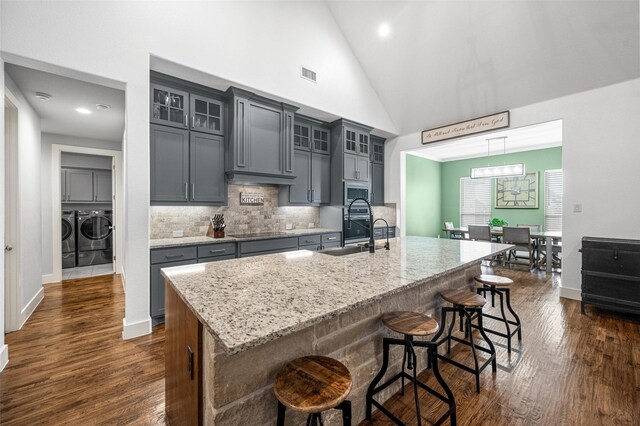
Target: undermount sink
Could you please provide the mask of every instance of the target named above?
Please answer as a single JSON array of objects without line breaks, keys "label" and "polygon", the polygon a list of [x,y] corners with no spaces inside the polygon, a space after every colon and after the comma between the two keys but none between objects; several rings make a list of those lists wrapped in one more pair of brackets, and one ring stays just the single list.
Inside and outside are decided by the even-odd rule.
[{"label": "undermount sink", "polygon": [[370,250],[366,247],[362,246],[351,246],[347,247],[322,250],[317,253],[334,256],[341,256],[353,254],[358,253],[367,252]]}]

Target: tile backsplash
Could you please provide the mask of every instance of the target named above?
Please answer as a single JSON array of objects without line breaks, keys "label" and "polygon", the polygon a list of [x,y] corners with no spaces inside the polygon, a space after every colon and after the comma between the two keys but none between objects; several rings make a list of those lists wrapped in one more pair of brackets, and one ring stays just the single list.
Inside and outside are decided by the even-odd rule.
[{"label": "tile backsplash", "polygon": [[[291,224],[294,229],[307,229],[312,222],[316,228],[320,226],[319,207],[295,206],[278,206],[278,196],[279,188],[275,186],[255,186],[229,185],[228,190],[229,201],[227,206],[220,207],[208,206],[151,206],[150,213],[151,239],[164,238],[169,238],[173,237],[173,231],[182,230],[185,237],[196,236],[201,236],[206,234],[209,217],[217,213],[225,214],[226,234],[254,232],[265,232],[285,230],[287,224]],[[240,205],[240,192],[262,193],[264,197],[264,205]]]}]

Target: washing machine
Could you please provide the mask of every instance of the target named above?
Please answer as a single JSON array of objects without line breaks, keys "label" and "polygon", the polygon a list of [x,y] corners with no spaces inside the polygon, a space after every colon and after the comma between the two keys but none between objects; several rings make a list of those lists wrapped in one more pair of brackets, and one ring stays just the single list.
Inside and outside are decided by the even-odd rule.
[{"label": "washing machine", "polygon": [[77,245],[78,249],[77,258],[77,266],[85,266],[108,263],[112,263],[113,255],[113,235],[112,214],[112,210],[82,210],[77,212]]},{"label": "washing machine", "polygon": [[62,213],[61,227],[62,241],[62,267],[63,269],[76,267],[76,211],[72,210],[64,210]]}]

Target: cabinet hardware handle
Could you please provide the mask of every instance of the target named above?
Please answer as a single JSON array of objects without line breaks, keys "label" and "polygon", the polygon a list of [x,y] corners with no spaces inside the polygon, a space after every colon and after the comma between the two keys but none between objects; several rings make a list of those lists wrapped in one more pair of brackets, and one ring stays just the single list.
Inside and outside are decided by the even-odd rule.
[{"label": "cabinet hardware handle", "polygon": [[196,199],[195,198],[195,184],[193,183],[191,184],[192,188],[192,200]]},{"label": "cabinet hardware handle", "polygon": [[335,240],[338,238],[336,237],[331,237],[327,238],[327,240],[332,241],[330,240]]},{"label": "cabinet hardware handle", "polygon": [[618,250],[616,249],[614,249],[613,254],[613,258],[614,260],[618,260],[619,256],[618,255]]},{"label": "cabinet hardware handle", "polygon": [[311,201],[311,194],[310,196],[311,190],[307,190],[307,199],[310,203]]},{"label": "cabinet hardware handle", "polygon": [[184,123],[185,127],[188,127],[188,120],[186,112],[184,115]]},{"label": "cabinet hardware handle", "polygon": [[209,252],[210,254],[223,253],[227,250],[223,249],[219,249],[217,250],[210,250]]},{"label": "cabinet hardware handle", "polygon": [[195,115],[193,115],[192,118],[192,126],[190,127],[195,128]]},{"label": "cabinet hardware handle", "polygon": [[168,259],[172,259],[184,257],[184,254],[176,254],[174,255],[165,255],[165,258]]},{"label": "cabinet hardware handle", "polygon": [[312,188],[311,193],[311,200],[309,201],[313,202],[314,200],[314,191]]},{"label": "cabinet hardware handle", "polygon": [[188,200],[188,184],[189,183],[185,182],[185,199]]},{"label": "cabinet hardware handle", "polygon": [[189,374],[190,380],[194,380],[194,355],[192,350],[190,346],[187,346],[187,370]]}]

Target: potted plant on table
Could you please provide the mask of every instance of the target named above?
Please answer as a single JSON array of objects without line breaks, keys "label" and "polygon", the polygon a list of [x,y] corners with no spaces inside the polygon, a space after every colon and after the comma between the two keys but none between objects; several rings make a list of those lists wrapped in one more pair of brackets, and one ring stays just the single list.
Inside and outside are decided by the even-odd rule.
[{"label": "potted plant on table", "polygon": [[502,228],[509,225],[507,221],[503,219],[498,217],[493,217],[488,223],[491,228],[496,231],[502,231]]}]

